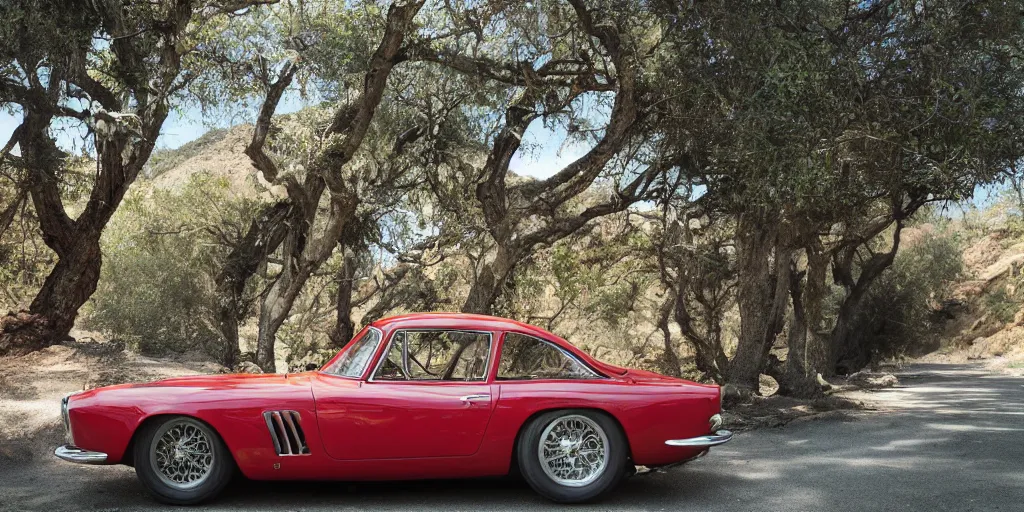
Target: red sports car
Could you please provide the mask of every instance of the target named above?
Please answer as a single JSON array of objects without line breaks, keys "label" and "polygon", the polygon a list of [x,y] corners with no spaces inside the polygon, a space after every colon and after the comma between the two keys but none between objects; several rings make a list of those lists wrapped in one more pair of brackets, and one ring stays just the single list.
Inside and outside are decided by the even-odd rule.
[{"label": "red sports car", "polygon": [[635,465],[666,466],[701,456],[711,447],[727,442],[733,434],[720,428],[720,388],[637,370],[623,369],[594,360],[564,340],[542,329],[507,319],[463,314],[414,314],[380,320],[364,328],[340,353],[318,371],[291,374],[198,376],[93,389],[65,398],[61,406],[69,443],[56,449],[55,456],[78,463],[132,465],[144,486],[162,502],[192,505],[214,496],[225,486],[236,469],[255,480],[387,480],[495,476],[517,471],[541,495],[558,502],[578,502],[598,498],[635,470]]}]

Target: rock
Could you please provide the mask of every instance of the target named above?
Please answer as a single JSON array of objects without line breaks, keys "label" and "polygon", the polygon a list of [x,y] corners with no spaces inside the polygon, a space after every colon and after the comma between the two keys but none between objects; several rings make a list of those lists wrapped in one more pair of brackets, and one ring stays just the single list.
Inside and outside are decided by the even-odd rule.
[{"label": "rock", "polygon": [[749,401],[754,394],[753,390],[747,387],[734,385],[736,384],[726,383],[721,390],[725,404],[730,406],[739,403]]},{"label": "rock", "polygon": [[1013,325],[1020,326],[1024,325],[1024,309],[1020,309],[1015,313],[1013,321]]},{"label": "rock", "polygon": [[236,366],[235,371],[237,373],[241,373],[260,374],[264,373],[261,368],[254,363],[247,361],[243,361]]},{"label": "rock", "polygon": [[874,389],[892,387],[898,385],[899,381],[893,374],[885,373],[875,373],[862,371],[850,375],[847,379],[848,382],[863,388]]},{"label": "rock", "polygon": [[1019,268],[1024,261],[1024,254],[1013,254],[999,259],[984,269],[979,275],[979,279],[989,282],[993,281],[1005,274],[1012,274],[1013,270]]},{"label": "rock", "polygon": [[821,386],[822,390],[827,392],[833,388],[833,386],[823,378],[821,374],[817,372],[816,378],[818,385]]}]

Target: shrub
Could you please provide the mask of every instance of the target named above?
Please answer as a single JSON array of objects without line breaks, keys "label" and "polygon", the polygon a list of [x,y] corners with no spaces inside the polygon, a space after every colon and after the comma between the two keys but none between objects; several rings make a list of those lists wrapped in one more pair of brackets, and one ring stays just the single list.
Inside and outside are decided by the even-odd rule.
[{"label": "shrub", "polygon": [[865,347],[869,349],[875,360],[919,352],[933,347],[937,334],[932,318],[935,305],[963,271],[962,253],[960,245],[952,234],[942,231],[926,233],[912,245],[902,250],[898,253],[892,266],[879,277],[869,290],[860,315],[857,319],[857,325],[862,326]]},{"label": "shrub", "polygon": [[180,192],[147,189],[143,187],[130,195],[116,214],[104,234],[103,243],[104,262],[100,281],[84,320],[86,325],[124,341],[142,353],[155,355],[201,348],[218,337],[212,315],[215,298],[214,279],[229,248],[226,243],[243,229],[255,205],[250,201],[231,197],[226,180],[195,174]]}]

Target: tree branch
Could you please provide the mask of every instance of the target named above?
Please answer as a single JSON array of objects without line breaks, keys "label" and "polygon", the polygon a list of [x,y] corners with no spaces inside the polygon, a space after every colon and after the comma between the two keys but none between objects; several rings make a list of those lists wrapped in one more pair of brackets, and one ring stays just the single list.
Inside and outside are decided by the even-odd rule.
[{"label": "tree branch", "polygon": [[561,205],[570,198],[576,196],[590,186],[611,159],[619,150],[632,133],[640,116],[638,101],[637,67],[634,58],[626,52],[622,52],[620,35],[613,22],[605,20],[597,24],[581,0],[570,0],[585,31],[601,42],[615,66],[617,89],[610,119],[603,135],[594,147],[583,156],[545,180],[523,184],[518,189],[526,198],[532,198],[535,207],[546,205]]},{"label": "tree branch", "polygon": [[255,124],[251,141],[244,151],[250,158],[255,168],[263,173],[265,179],[270,182],[275,182],[278,177],[278,169],[272,160],[264,151],[264,147],[271,128],[273,116],[284,93],[290,85],[297,70],[295,63],[289,60],[284,65],[279,72],[276,80],[268,86],[268,91],[260,110]]}]

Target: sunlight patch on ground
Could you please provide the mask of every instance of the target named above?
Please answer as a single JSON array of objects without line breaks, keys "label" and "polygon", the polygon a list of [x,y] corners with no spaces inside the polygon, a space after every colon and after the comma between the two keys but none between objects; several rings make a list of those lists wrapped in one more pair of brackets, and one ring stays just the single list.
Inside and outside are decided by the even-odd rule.
[{"label": "sunlight patch on ground", "polygon": [[991,426],[982,426],[966,424],[934,423],[927,423],[925,426],[936,430],[958,432],[1011,432],[1024,431],[1024,428],[997,427]]},{"label": "sunlight patch on ground", "polygon": [[911,449],[924,445],[946,442],[951,439],[947,437],[942,438],[920,439],[907,439],[891,441],[885,445],[873,447],[870,449],[881,451],[891,451]]}]

